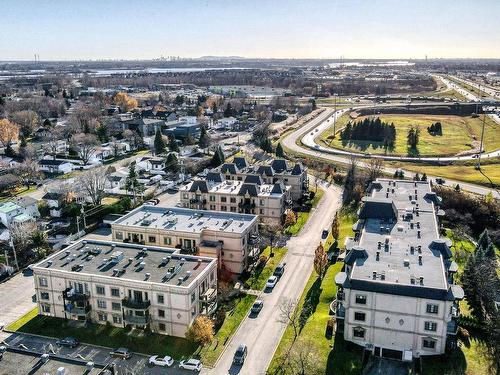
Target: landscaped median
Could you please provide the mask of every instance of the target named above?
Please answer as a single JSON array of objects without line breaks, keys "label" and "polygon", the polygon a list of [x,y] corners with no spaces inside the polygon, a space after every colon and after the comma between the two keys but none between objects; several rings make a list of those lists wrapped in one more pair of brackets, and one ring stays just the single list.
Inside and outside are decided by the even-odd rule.
[{"label": "landscaped median", "polygon": [[259,291],[263,289],[268,279],[273,273],[275,269],[278,265],[288,250],[285,248],[273,248],[272,255],[271,254],[271,247],[267,246],[261,254],[261,259],[266,256],[266,260],[264,265],[260,267],[258,265],[257,267],[247,280],[245,280],[245,285],[250,289]]}]

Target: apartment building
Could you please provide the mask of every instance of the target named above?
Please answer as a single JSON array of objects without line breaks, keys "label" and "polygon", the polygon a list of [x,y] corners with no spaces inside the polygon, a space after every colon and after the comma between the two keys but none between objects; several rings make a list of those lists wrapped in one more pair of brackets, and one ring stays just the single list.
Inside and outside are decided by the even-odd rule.
[{"label": "apartment building", "polygon": [[286,209],[292,205],[290,194],[291,186],[286,186],[280,181],[270,184],[266,184],[260,175],[247,175],[241,180],[226,180],[222,174],[217,172],[209,172],[204,179],[197,179],[184,186],[179,189],[180,201],[183,207],[237,213],[257,214],[260,218],[267,219],[277,222],[281,222]]},{"label": "apartment building", "polygon": [[355,237],[347,240],[344,270],[337,275],[335,281],[338,287],[336,315],[338,329],[343,330],[345,339],[360,345],[377,356],[408,360],[416,357],[439,354],[456,345],[457,324],[456,319],[459,314],[458,301],[465,297],[462,288],[454,283],[453,279],[458,267],[452,259],[449,240],[439,237],[439,217],[445,214],[439,209],[440,199],[431,189],[428,182],[399,181],[384,179],[379,179],[371,185],[368,196],[359,212],[359,219],[353,227]]},{"label": "apartment building", "polygon": [[180,252],[216,258],[218,262],[218,266],[233,273],[239,274],[249,265],[252,259],[258,252],[258,220],[256,215],[198,210],[182,208],[170,208],[144,205],[125,215],[111,224],[113,240],[134,243],[141,243],[147,245],[172,247],[182,250]]},{"label": "apartment building", "polygon": [[61,318],[86,321],[122,327],[148,328],[157,333],[182,337],[194,319],[200,314],[212,314],[216,308],[217,280],[217,260],[210,258],[180,254],[178,249],[157,247],[95,240],[82,240],[47,258],[33,267],[35,285],[39,314]]},{"label": "apartment building", "polygon": [[290,186],[290,196],[293,201],[297,201],[303,197],[308,191],[308,186],[307,169],[300,163],[292,164],[283,159],[274,159],[268,164],[256,165],[258,164],[250,165],[244,157],[235,157],[232,163],[226,163],[217,168],[215,171],[220,172],[226,180],[244,181],[248,175],[259,175],[265,184],[273,185],[277,182],[281,182],[286,186]]}]

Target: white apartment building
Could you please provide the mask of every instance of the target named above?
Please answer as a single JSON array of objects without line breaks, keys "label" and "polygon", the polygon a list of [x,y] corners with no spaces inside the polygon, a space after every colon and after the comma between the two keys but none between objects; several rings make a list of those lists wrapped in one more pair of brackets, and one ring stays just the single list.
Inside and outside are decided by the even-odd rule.
[{"label": "white apartment building", "polygon": [[353,227],[356,236],[346,242],[345,269],[337,275],[335,280],[338,287],[336,315],[338,329],[343,330],[345,339],[360,345],[377,356],[408,360],[420,356],[441,354],[456,344],[457,325],[456,320],[459,314],[458,301],[464,297],[463,289],[452,281],[458,268],[456,263],[451,260],[450,241],[440,238],[438,217],[445,213],[438,208],[441,199],[433,193],[428,182],[399,181],[379,179],[371,185],[370,196],[364,198],[364,204],[359,212],[359,220]]},{"label": "white apartment building", "polygon": [[249,265],[252,259],[258,252],[257,244],[258,238],[258,219],[255,215],[198,210],[182,208],[170,208],[144,205],[125,215],[111,224],[113,241],[145,244],[149,246],[160,246],[173,247],[179,249],[184,253],[194,254],[218,259],[218,266],[233,273],[239,274]]},{"label": "white apartment building", "polygon": [[225,180],[221,173],[213,172],[209,172],[204,179],[198,179],[193,181],[179,189],[180,199],[182,206],[187,208],[206,209],[216,211],[239,213],[256,214],[261,218],[267,219],[278,222],[282,220],[286,209],[292,205],[290,194],[290,186],[286,186],[281,182],[277,182],[273,184],[266,184],[260,175],[246,175],[243,180]]},{"label": "white apartment building", "polygon": [[82,240],[52,255],[33,267],[35,285],[39,314],[61,318],[86,321],[122,327],[148,328],[160,334],[184,337],[186,331],[198,314],[212,314],[216,308],[217,280],[217,259],[179,254],[179,250],[133,244],[128,244],[104,241]]}]

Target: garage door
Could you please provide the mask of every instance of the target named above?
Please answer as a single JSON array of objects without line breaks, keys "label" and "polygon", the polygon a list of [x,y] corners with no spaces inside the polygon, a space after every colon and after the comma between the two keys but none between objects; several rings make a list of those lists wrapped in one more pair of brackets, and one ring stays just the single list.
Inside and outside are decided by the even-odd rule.
[{"label": "garage door", "polygon": [[403,352],[401,351],[383,348],[382,349],[382,357],[399,360],[402,360]]}]

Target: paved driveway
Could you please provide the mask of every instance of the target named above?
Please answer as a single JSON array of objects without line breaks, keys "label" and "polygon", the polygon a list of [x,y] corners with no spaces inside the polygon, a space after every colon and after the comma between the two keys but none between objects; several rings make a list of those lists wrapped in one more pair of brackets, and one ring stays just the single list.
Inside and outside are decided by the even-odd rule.
[{"label": "paved driveway", "polygon": [[33,309],[37,305],[32,300],[32,296],[35,294],[33,277],[31,274],[26,276],[20,273],[7,281],[0,284],[0,323],[7,325],[15,321],[20,317]]},{"label": "paved driveway", "polygon": [[[287,244],[288,251],[283,260],[286,264],[286,271],[272,292],[262,294],[258,297],[264,301],[264,306],[260,313],[257,317],[250,317],[245,318],[227,346],[215,368],[202,370],[202,374],[243,374],[259,375],[265,373],[284,332],[286,324],[279,322],[280,312],[279,306],[282,298],[290,298],[296,301],[300,296],[308,280],[313,268],[314,251],[321,239],[321,229],[330,227],[334,215],[340,204],[341,190],[337,187],[325,187],[325,195],[298,236],[290,239]],[[248,355],[243,366],[232,366],[233,356],[239,344],[246,344],[248,348]]]}]

